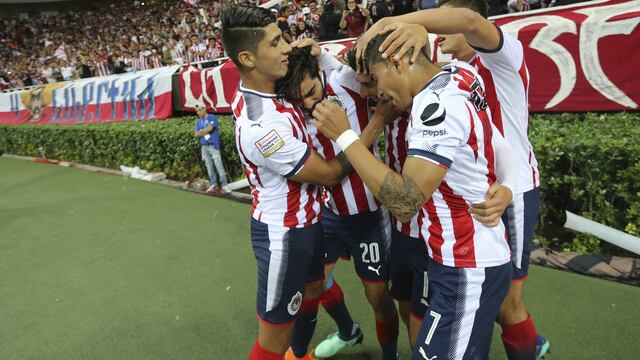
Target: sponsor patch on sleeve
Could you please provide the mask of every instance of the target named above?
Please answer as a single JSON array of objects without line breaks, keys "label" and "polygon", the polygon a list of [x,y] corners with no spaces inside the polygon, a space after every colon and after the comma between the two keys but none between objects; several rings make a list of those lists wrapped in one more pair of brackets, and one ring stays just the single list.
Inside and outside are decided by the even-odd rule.
[{"label": "sponsor patch on sleeve", "polygon": [[285,145],[285,142],[275,130],[272,130],[260,139],[255,143],[258,149],[265,158],[267,158]]}]

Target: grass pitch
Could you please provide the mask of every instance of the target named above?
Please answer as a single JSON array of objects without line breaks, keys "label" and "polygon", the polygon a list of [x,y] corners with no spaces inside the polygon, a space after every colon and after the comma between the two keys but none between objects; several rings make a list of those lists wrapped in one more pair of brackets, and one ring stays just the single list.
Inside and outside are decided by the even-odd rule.
[{"label": "grass pitch", "polygon": [[[255,262],[250,246],[248,206],[227,200],[202,196],[159,185],[50,165],[0,158],[0,359],[246,359],[256,337],[255,298],[256,281]],[[526,288],[527,302],[539,332],[551,340],[553,354],[547,359],[640,359],[640,288],[539,267],[532,266]],[[363,325],[365,344],[349,349],[334,359],[380,359],[373,318],[351,264],[341,261],[336,276],[344,290],[347,303],[355,320]],[[335,330],[331,319],[321,310],[313,345]],[[496,328],[491,353],[491,359],[506,359]],[[400,347],[402,360],[411,357],[406,332],[401,328]]]}]

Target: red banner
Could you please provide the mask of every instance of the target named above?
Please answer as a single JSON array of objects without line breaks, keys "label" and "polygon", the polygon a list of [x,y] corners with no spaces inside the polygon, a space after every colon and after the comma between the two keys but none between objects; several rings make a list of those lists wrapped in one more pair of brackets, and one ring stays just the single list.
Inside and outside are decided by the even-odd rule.
[{"label": "red banner", "polygon": [[525,48],[525,57],[531,76],[529,103],[532,111],[581,111],[637,110],[640,103],[640,75],[635,68],[635,63],[640,57],[640,0],[614,0],[610,1],[594,1],[543,11],[530,12],[525,16],[505,16],[494,19],[503,29],[517,36]]},{"label": "red banner", "polygon": [[[608,1],[596,1],[561,7],[491,18],[505,30],[517,36],[525,47],[525,56],[531,76],[529,103],[532,111],[537,112],[637,110],[640,103],[640,74],[635,68],[634,62],[640,58],[640,32],[637,26],[640,22],[640,0],[612,0]],[[191,67],[185,68],[180,75],[180,88],[182,103],[186,110],[192,110],[196,100],[205,103],[210,110],[219,113],[230,113],[230,107],[239,79],[238,71],[230,60],[215,68],[201,70]],[[323,43],[324,48],[334,54],[342,53],[352,46],[353,39]],[[444,57],[440,53],[437,60],[442,61]]]}]

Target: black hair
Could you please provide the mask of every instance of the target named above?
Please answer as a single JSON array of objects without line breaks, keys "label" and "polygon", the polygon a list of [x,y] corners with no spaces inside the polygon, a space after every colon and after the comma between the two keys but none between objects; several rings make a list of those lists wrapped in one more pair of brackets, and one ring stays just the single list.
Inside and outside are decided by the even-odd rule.
[{"label": "black hair", "polygon": [[356,44],[354,43],[353,47],[348,50],[344,55],[343,57],[347,62],[350,67],[355,71],[357,70],[356,49]]},{"label": "black hair", "polygon": [[438,0],[438,8],[445,5],[456,8],[467,8],[474,11],[478,13],[485,18],[489,17],[488,16],[489,7],[486,0]]},{"label": "black hair", "polygon": [[277,94],[295,103],[301,103],[304,97],[300,90],[301,85],[306,75],[315,78],[319,77],[320,69],[317,58],[310,53],[310,47],[293,49],[288,55],[288,61],[289,61],[287,74],[276,82],[275,89]]},{"label": "black hair", "polygon": [[[370,67],[375,64],[381,62],[389,60],[392,56],[387,59],[383,59],[382,56],[383,53],[379,51],[381,45],[394,30],[391,30],[385,33],[376,35],[374,38],[369,41],[365,50],[362,61],[363,61],[363,67],[370,71]],[[404,57],[410,57],[413,53],[413,51],[419,51],[420,53],[417,58],[416,63],[433,63],[429,57],[422,50],[418,49],[410,49],[405,53]]]},{"label": "black hair", "polygon": [[250,51],[255,53],[259,44],[263,39],[265,35],[264,28],[275,21],[275,16],[270,10],[254,6],[232,5],[223,8],[221,12],[222,32],[222,39],[224,48],[228,56],[238,67],[241,71],[242,67],[238,59],[238,54],[243,51]]}]

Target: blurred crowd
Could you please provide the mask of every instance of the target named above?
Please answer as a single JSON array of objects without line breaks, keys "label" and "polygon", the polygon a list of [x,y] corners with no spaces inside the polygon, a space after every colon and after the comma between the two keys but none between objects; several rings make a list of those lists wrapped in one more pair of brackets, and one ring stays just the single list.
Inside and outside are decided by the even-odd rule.
[{"label": "blurred crowd", "polygon": [[[0,18],[0,91],[62,81],[156,68],[168,65],[210,61],[225,55],[221,39],[219,14],[222,6],[234,3],[246,3],[257,6],[268,1],[256,0],[223,0],[219,1],[175,0],[129,0],[98,6],[89,5],[54,15],[34,13],[18,18]],[[436,0],[302,0],[290,2],[286,0],[271,7],[287,41],[308,38],[331,40],[358,36],[380,18],[438,6]],[[493,14],[533,9],[553,5],[552,0],[489,0]]]}]

